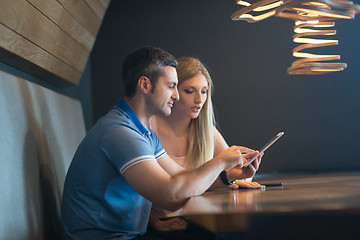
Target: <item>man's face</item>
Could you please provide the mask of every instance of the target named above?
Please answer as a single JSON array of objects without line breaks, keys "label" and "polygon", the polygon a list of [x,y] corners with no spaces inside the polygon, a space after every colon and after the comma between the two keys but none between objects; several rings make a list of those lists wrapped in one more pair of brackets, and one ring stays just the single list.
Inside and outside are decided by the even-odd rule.
[{"label": "man's face", "polygon": [[158,79],[154,86],[152,86],[152,90],[149,97],[149,109],[152,109],[154,115],[167,116],[171,114],[171,108],[173,107],[173,103],[179,99],[179,94],[177,88],[178,81],[177,77],[177,73],[175,68],[170,66],[163,67],[163,73]]}]

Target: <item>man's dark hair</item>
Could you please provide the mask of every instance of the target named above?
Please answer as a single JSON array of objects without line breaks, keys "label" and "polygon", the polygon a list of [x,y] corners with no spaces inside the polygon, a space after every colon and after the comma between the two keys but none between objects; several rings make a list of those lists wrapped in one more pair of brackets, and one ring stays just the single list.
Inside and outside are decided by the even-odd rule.
[{"label": "man's dark hair", "polygon": [[153,47],[144,47],[134,51],[127,56],[124,61],[122,67],[122,80],[124,84],[124,93],[126,97],[131,97],[135,95],[139,78],[142,76],[145,76],[150,79],[151,84],[155,85],[158,79],[163,73],[163,68],[166,66],[171,66],[176,68],[178,64],[176,60],[172,55],[161,49]]}]

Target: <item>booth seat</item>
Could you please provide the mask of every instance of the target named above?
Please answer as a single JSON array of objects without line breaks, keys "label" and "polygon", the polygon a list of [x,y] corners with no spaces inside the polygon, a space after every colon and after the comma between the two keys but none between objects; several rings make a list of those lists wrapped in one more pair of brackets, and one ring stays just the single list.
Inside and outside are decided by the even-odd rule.
[{"label": "booth seat", "polygon": [[85,134],[85,128],[81,105],[79,101],[57,93],[13,75],[0,71],[0,214],[0,239],[9,240],[15,239],[40,240],[44,239],[53,240],[60,239],[61,230],[60,211],[63,185],[67,170],[76,149]]}]

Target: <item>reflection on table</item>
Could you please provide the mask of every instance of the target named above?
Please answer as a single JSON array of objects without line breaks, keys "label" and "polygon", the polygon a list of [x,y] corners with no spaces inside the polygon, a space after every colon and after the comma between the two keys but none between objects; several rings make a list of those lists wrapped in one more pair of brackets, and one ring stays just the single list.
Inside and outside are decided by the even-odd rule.
[{"label": "reflection on table", "polygon": [[[295,236],[303,236],[302,232],[314,231],[311,236],[323,237],[328,236],[333,239],[339,235],[343,239],[360,239],[360,172],[355,172],[337,174],[311,174],[265,177],[254,179],[262,184],[283,182],[283,186],[273,187],[268,187],[264,190],[254,190],[242,189],[238,190],[220,189],[209,191],[200,196],[190,199],[183,209],[184,216],[193,222],[215,233],[243,233],[249,235],[254,239],[254,232],[275,229],[278,223],[284,224],[294,232],[294,228],[299,226],[299,220],[303,229]],[[344,238],[343,224],[347,232],[352,232],[350,238]],[[328,229],[323,234],[320,229]],[[353,228],[357,230],[348,230]]]}]

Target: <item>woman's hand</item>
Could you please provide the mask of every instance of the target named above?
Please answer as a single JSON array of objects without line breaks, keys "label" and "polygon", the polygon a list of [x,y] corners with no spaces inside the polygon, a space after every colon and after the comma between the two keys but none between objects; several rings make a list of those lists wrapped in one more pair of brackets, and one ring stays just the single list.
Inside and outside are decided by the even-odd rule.
[{"label": "woman's hand", "polygon": [[239,146],[242,153],[242,154],[251,153],[255,152],[256,150],[251,149],[247,147],[241,146]]},{"label": "woman's hand", "polygon": [[231,189],[235,189],[234,190],[241,188],[246,189],[265,189],[265,186],[262,185],[256,182],[250,182],[245,179],[241,180],[236,180],[236,182],[228,187]]}]

